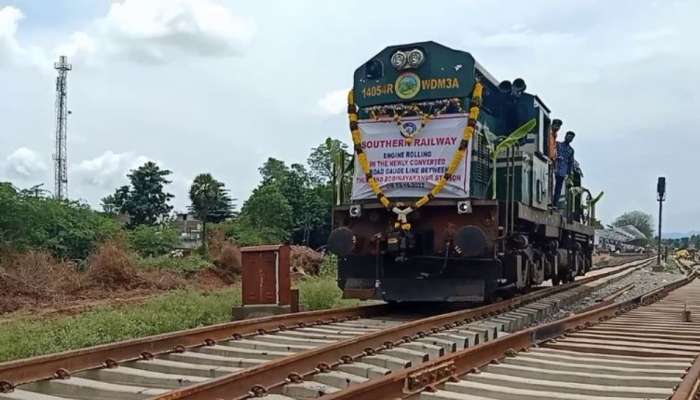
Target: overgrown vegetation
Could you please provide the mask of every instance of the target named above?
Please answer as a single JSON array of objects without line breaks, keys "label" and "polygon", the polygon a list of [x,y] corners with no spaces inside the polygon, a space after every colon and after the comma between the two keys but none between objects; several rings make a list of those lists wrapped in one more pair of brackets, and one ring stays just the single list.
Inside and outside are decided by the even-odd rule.
[{"label": "overgrown vegetation", "polygon": [[342,299],[342,292],[337,285],[337,260],[335,256],[326,256],[321,265],[318,276],[307,276],[300,280],[297,284],[300,294],[300,303],[308,310],[315,310],[356,305],[359,301],[350,299]]},{"label": "overgrown vegetation", "polygon": [[[8,183],[0,184],[0,313],[40,311],[47,322],[23,320],[0,325],[0,343],[13,343],[0,349],[0,359],[23,357],[228,320],[231,305],[240,300],[237,287],[209,297],[195,291],[199,289],[217,290],[236,283],[241,267],[240,246],[286,242],[317,247],[324,244],[330,231],[332,203],[347,197],[353,159],[342,142],[329,139],[312,151],[307,164],[287,164],[271,157],[260,168],[261,180],[238,214],[223,183],[206,173],[198,175],[190,190],[190,210],[202,223],[172,220],[172,195],[168,191],[170,171],[150,161],[128,173],[129,184],[118,188],[102,200],[103,211],[99,212],[80,202],[55,200],[39,189],[20,190]],[[341,293],[336,284],[336,261],[330,257],[322,263],[322,255],[306,247],[294,246],[293,272],[299,286],[302,305],[309,309],[319,309],[356,303],[341,300]],[[179,291],[137,307],[111,307],[70,318],[46,319],[47,315],[95,301],[101,304],[117,296],[142,298],[166,290]],[[201,239],[204,245],[189,251],[182,239]]]},{"label": "overgrown vegetation", "polygon": [[315,248],[325,244],[331,228],[331,211],[334,201],[346,199],[349,194],[348,184],[351,180],[352,170],[352,158],[347,150],[347,146],[338,140],[328,139],[312,150],[307,161],[308,167],[301,164],[288,165],[281,160],[270,158],[259,169],[262,179],[251,195],[244,203],[238,218],[225,224],[226,234],[234,238],[240,245],[251,245],[277,243],[287,241],[294,244],[303,244]]},{"label": "overgrown vegetation", "polygon": [[60,259],[85,259],[98,243],[113,238],[120,230],[119,224],[113,219],[92,210],[88,205],[78,202],[56,200],[21,191],[6,183],[1,183],[0,189],[0,247],[19,251],[36,250],[47,250]]},{"label": "overgrown vegetation", "polygon": [[199,255],[195,254],[190,256],[180,257],[161,256],[140,258],[137,263],[139,268],[147,270],[167,270],[177,272],[186,275],[215,266],[210,262]]},{"label": "overgrown vegetation", "polygon": [[[189,289],[171,291],[137,305],[111,306],[73,316],[47,319],[22,318],[0,324],[0,355],[0,362],[15,359],[80,348],[101,344],[229,321],[231,316],[231,307],[240,304],[240,285],[235,285],[228,288],[211,291],[200,291]],[[337,261],[334,256],[325,257],[317,276],[308,276],[298,282],[301,303],[307,310],[313,310],[356,305],[358,301],[341,299],[341,293],[336,284]],[[197,265],[197,261],[206,262],[197,255],[181,260],[184,264],[181,269],[187,271],[190,265]],[[56,282],[56,288],[76,284],[69,282]],[[159,268],[157,258],[153,258],[151,268]],[[101,256],[108,256],[113,249],[102,251]],[[114,281],[115,277],[110,277],[107,281]],[[40,258],[45,256],[35,255]]]},{"label": "overgrown vegetation", "polygon": [[158,226],[140,225],[129,231],[127,236],[130,247],[144,257],[155,257],[162,256],[171,252],[176,248],[180,241],[177,230],[171,227],[165,226]]}]

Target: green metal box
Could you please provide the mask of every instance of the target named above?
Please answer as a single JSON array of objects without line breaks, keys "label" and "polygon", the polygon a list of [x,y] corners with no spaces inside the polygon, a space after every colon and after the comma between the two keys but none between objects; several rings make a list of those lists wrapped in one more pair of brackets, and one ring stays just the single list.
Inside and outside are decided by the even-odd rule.
[{"label": "green metal box", "polygon": [[513,193],[510,195],[513,200],[538,209],[547,210],[549,200],[548,179],[548,162],[546,158],[537,154],[518,152],[515,153],[510,160],[510,167],[508,167],[509,163],[509,158],[505,156],[499,157],[497,161],[497,172],[496,176],[497,198],[505,202],[507,194],[507,179],[508,175],[512,175],[512,183]]}]

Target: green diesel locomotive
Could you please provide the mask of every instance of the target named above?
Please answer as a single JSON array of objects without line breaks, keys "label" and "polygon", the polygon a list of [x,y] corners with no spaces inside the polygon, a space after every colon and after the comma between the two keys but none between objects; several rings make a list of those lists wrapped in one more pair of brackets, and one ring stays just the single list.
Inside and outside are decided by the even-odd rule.
[{"label": "green diesel locomotive", "polygon": [[354,71],[354,85],[348,96],[348,115],[355,153],[355,169],[350,202],[334,208],[334,229],[329,238],[329,249],[339,257],[339,285],[346,297],[401,302],[484,302],[551,280],[555,284],[569,281],[591,269],[594,229],[589,225],[594,201],[581,184],[582,172],[577,166],[568,177],[561,204],[551,204],[553,161],[547,156],[551,123],[550,110],[538,96],[528,93],[523,79],[499,82],[467,52],[454,50],[432,41],[387,47]]}]

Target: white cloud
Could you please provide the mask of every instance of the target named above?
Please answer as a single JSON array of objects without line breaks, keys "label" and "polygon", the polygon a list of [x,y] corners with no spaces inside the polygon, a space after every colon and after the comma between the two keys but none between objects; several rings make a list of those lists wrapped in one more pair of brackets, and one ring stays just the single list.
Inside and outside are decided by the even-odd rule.
[{"label": "white cloud", "polygon": [[61,55],[65,55],[71,58],[78,54],[93,54],[96,50],[96,44],[94,39],[84,32],[75,32],[70,37],[69,41],[59,46],[54,53]]},{"label": "white cloud", "polygon": [[20,147],[7,157],[5,163],[5,169],[8,175],[15,178],[23,179],[36,178],[47,170],[47,166],[40,155],[36,152],[26,147]]},{"label": "white cloud", "polygon": [[340,114],[346,110],[347,106],[347,98],[349,89],[339,89],[341,90],[336,90],[326,93],[318,102],[320,109],[325,113],[333,115]]},{"label": "white cloud", "polygon": [[538,32],[521,25],[514,25],[509,31],[505,31],[483,37],[479,42],[480,45],[485,47],[506,48],[537,48],[545,46],[557,46],[566,44],[570,45],[576,42],[582,41],[582,38],[568,33],[552,32]]},{"label": "white cloud", "polygon": [[121,182],[126,183],[126,174],[132,169],[134,169],[150,160],[148,157],[141,155],[138,156],[130,152],[120,153],[115,153],[111,151],[105,151],[103,154],[95,158],[81,161],[75,169],[75,174],[81,183],[100,188],[111,189],[119,185]]},{"label": "white cloud", "polygon": [[24,13],[18,8],[11,6],[0,7],[0,66],[11,65],[17,65],[21,67],[29,66],[36,67],[48,71],[51,64],[46,55],[45,50],[37,46],[30,46],[22,45],[17,38],[17,32],[21,22],[25,17]]},{"label": "white cloud", "polygon": [[68,42],[57,48],[55,52],[72,56],[83,57],[108,55],[112,58],[127,59],[144,63],[164,63],[175,60],[184,55],[209,56],[214,57],[239,55],[248,44],[255,32],[255,25],[252,19],[236,15],[228,8],[220,4],[215,0],[124,0],[119,2],[113,2],[106,16],[96,21],[85,31],[74,33]]},{"label": "white cloud", "polygon": [[13,59],[18,55],[22,54],[23,50],[16,39],[16,34],[20,20],[24,18],[24,14],[17,8],[11,6],[0,8],[0,65],[5,63],[9,60]]}]

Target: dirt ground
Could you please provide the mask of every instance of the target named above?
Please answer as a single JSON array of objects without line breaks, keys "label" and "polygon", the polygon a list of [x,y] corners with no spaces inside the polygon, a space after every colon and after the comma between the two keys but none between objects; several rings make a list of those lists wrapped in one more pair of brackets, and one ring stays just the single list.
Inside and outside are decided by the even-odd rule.
[{"label": "dirt ground", "polygon": [[594,267],[600,268],[610,266],[617,265],[629,262],[647,257],[643,254],[628,254],[622,255],[600,254],[593,254],[593,263]]},{"label": "dirt ground", "polygon": [[118,288],[109,290],[101,288],[90,287],[78,290],[74,292],[57,295],[38,296],[34,294],[28,294],[0,295],[0,324],[21,317],[43,318],[61,315],[74,315],[87,311],[108,306],[130,305],[142,303],[147,300],[175,289],[191,289],[203,291],[212,291],[225,288],[237,284],[238,279],[232,280],[211,269],[203,269],[187,279],[167,271],[148,271],[147,283],[135,288]]},{"label": "dirt ground", "polygon": [[117,244],[109,243],[100,247],[87,261],[88,267],[83,271],[73,263],[56,259],[46,252],[37,251],[18,252],[3,256],[0,266],[0,321],[14,318],[18,314],[36,316],[50,315],[59,313],[74,314],[100,306],[137,303],[155,295],[161,294],[174,289],[184,289],[213,290],[229,286],[237,282],[237,270],[216,265],[186,274],[166,269],[146,269],[138,268],[133,256]]}]

